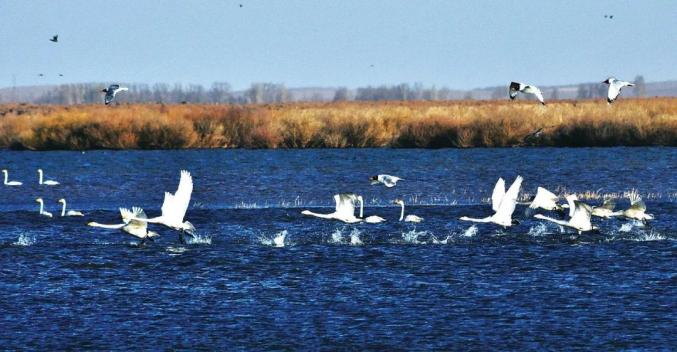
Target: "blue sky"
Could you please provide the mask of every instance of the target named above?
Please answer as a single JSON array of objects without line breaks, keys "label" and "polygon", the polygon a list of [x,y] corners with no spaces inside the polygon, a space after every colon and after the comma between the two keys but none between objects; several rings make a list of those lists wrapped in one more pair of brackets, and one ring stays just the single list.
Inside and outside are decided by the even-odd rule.
[{"label": "blue sky", "polygon": [[[48,84],[77,82],[196,83],[208,85],[215,81],[227,81],[236,89],[247,88],[251,82],[283,82],[289,87],[312,86],[357,86],[406,82],[459,88],[492,86],[515,80],[545,85],[600,81],[611,75],[628,80],[641,73],[650,81],[677,79],[677,3],[673,1],[454,1],[279,0],[149,1],[98,1],[88,0],[48,1],[0,0],[0,87],[11,86],[13,75],[18,85]],[[56,32],[60,39],[58,45],[47,41]],[[613,20],[605,19],[604,14],[614,14]]]}]

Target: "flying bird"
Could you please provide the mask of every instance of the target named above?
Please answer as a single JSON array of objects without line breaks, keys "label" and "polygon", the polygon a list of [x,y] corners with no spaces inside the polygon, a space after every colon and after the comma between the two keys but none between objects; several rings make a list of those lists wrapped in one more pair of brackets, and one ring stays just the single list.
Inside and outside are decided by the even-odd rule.
[{"label": "flying bird", "polygon": [[51,39],[48,39],[52,42],[57,43],[58,41],[58,35],[54,35]]},{"label": "flying bird", "polygon": [[106,93],[105,96],[104,101],[105,105],[108,105],[112,103],[118,93],[124,91],[128,91],[128,87],[120,87],[120,86],[116,84],[112,84],[107,88],[103,89],[102,92]]},{"label": "flying bird", "polygon": [[509,89],[509,96],[511,100],[515,99],[518,93],[530,94],[534,95],[540,101],[542,105],[545,105],[544,99],[541,90],[535,86],[517,82],[511,82]]},{"label": "flying bird", "polygon": [[372,176],[370,178],[371,184],[374,185],[381,183],[385,185],[386,187],[390,188],[396,186],[397,182],[403,180],[403,179],[395,176],[383,174],[378,174],[380,175]]},{"label": "flying bird", "polygon": [[119,208],[123,223],[121,224],[102,224],[95,222],[90,222],[86,225],[90,226],[109,229],[119,229],[133,236],[142,240],[141,244],[145,243],[145,241],[149,239],[153,240],[153,238],[159,236],[158,233],[147,230],[147,222],[142,220],[147,218],[143,208],[133,207],[131,211],[125,208]]},{"label": "flying bird", "polygon": [[644,202],[641,198],[636,190],[633,190],[627,195],[631,203],[631,207],[623,211],[620,215],[628,219],[641,220],[644,224],[648,220],[652,220],[654,219],[653,215],[646,213],[646,206]]},{"label": "flying bird", "polygon": [[607,101],[609,104],[613,103],[618,97],[620,95],[622,88],[627,86],[632,87],[636,85],[626,81],[620,81],[613,77],[611,77],[601,83],[609,84],[608,90]]},{"label": "flying bird", "polygon": [[570,227],[578,231],[579,233],[596,230],[597,228],[591,224],[592,208],[588,205],[580,201],[574,200],[572,209],[570,209],[570,220],[560,220],[552,218],[539,214],[534,215],[535,218],[552,222],[562,226]]},{"label": "flying bird", "polygon": [[332,219],[341,221],[347,223],[357,223],[363,220],[355,216],[355,202],[359,201],[360,197],[357,195],[352,193],[334,194],[335,210],[333,213],[325,214],[316,213],[309,210],[305,210],[301,212],[303,215],[312,216],[325,219]]},{"label": "flying bird", "polygon": [[605,218],[610,218],[614,216],[621,215],[622,212],[613,212],[616,204],[614,199],[609,198],[603,201],[603,205],[598,207],[592,207],[592,216],[595,216]]}]

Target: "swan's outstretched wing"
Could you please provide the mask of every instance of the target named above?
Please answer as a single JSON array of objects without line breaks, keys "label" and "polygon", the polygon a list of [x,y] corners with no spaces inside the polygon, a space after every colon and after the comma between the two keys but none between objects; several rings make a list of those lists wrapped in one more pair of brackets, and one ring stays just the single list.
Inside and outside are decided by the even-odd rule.
[{"label": "swan's outstretched wing", "polygon": [[541,91],[539,90],[541,89],[535,89],[534,94],[541,104],[545,105],[544,99]]},{"label": "swan's outstretched wing", "polygon": [[193,188],[193,183],[191,175],[188,171],[182,170],[180,177],[179,185],[174,195],[166,192],[163,204],[161,210],[163,216],[178,222],[182,222],[188,208]]},{"label": "swan's outstretched wing", "polygon": [[639,194],[636,190],[632,190],[629,194],[628,196],[630,200],[631,204],[630,210],[631,209],[641,211],[643,212],[646,211],[646,206],[645,204],[639,195]]},{"label": "swan's outstretched wing", "polygon": [[523,178],[518,175],[513,183],[503,197],[500,203],[499,207],[494,216],[498,219],[511,219],[513,213],[515,209],[517,199]]},{"label": "swan's outstretched wing", "polygon": [[542,187],[538,187],[537,192],[533,200],[529,206],[529,208],[533,209],[542,208],[548,210],[552,210],[558,207],[556,203],[559,197],[553,193]]},{"label": "swan's outstretched wing", "polygon": [[607,95],[607,100],[610,104],[611,103],[617,98],[620,93],[620,87],[615,83],[618,81],[614,81],[609,84]]},{"label": "swan's outstretched wing", "polygon": [[131,212],[125,208],[120,208],[120,210],[123,220],[126,224],[122,229],[126,232],[136,237],[143,238],[147,236],[147,222],[139,219],[147,219],[147,216],[142,208],[137,207],[133,207]]},{"label": "swan's outstretched wing", "polygon": [[608,199],[604,200],[603,205],[599,208],[603,208],[613,212],[614,209],[616,204],[615,200],[611,198],[606,198]]},{"label": "swan's outstretched wing", "polygon": [[581,229],[591,229],[591,222],[592,208],[588,205],[582,202],[575,200],[577,201],[573,201],[574,207],[573,215],[569,221],[572,226]]},{"label": "swan's outstretched wing", "polygon": [[494,211],[498,211],[500,203],[503,198],[505,194],[505,183],[504,179],[500,178],[499,178],[493,190],[492,195],[492,208]]}]

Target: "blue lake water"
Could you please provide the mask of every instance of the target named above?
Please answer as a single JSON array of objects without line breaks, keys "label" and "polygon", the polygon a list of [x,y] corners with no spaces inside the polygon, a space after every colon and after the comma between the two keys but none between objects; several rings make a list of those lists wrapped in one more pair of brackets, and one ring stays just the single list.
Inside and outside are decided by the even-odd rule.
[{"label": "blue lake water", "polygon": [[[177,151],[0,152],[0,167],[10,170],[10,179],[24,182],[22,187],[0,187],[0,349],[168,349],[311,350],[532,349],[669,350],[677,347],[677,148],[547,149],[400,150],[378,149],[342,150],[205,150]],[[602,233],[581,235],[523,215],[526,206],[519,205],[514,215],[521,223],[506,230],[495,225],[460,222],[459,216],[485,217],[492,213],[488,200],[498,176],[509,185],[518,173],[524,177],[522,193],[526,199],[540,185],[553,191],[620,195],[636,187],[656,219],[647,225],[619,219],[593,220]],[[152,225],[161,237],[141,248],[125,233],[88,227],[86,222],[119,223],[119,207],[142,206],[150,216],[158,216],[165,191],[175,192],[181,168],[192,172],[195,186],[187,218],[197,227],[199,237],[182,246],[173,230]],[[366,200],[365,215],[381,215],[386,223],[349,225],[300,215],[302,209],[331,213],[334,193],[360,193]],[[44,198],[48,212],[60,213],[59,198],[67,198],[69,208],[84,211],[85,217],[46,218],[37,213],[36,197]],[[370,185],[368,177],[381,172],[405,178],[394,189]],[[400,208],[391,202],[401,197],[407,205],[406,212],[425,218],[420,224],[398,223]],[[62,185],[51,187],[37,185],[37,168]],[[274,247],[273,239],[284,235],[284,247]],[[628,200],[620,197],[617,208],[628,208]],[[599,205],[600,197],[585,201]]]}]

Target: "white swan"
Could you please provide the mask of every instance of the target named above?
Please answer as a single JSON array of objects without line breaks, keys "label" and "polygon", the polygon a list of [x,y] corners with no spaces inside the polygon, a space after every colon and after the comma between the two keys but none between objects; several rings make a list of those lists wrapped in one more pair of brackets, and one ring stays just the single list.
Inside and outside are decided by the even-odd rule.
[{"label": "white swan", "polygon": [[622,216],[629,219],[639,220],[645,223],[649,220],[653,220],[655,216],[646,213],[646,206],[636,190],[632,190],[628,195],[631,203],[631,207],[621,212]]},{"label": "white swan", "polygon": [[539,101],[543,105],[545,105],[544,99],[541,90],[535,86],[522,83],[518,82],[511,82],[509,89],[509,96],[511,100],[515,99],[518,93],[531,94],[535,96]]},{"label": "white swan", "polygon": [[120,208],[120,212],[123,222],[122,224],[102,224],[95,222],[90,222],[86,225],[90,226],[109,229],[119,229],[133,236],[142,240],[142,244],[147,240],[159,236],[156,232],[150,231],[147,230],[147,222],[142,220],[147,218],[147,217],[143,209],[138,207],[133,207],[131,212],[125,208]]},{"label": "white swan", "polygon": [[596,230],[597,228],[591,224],[592,207],[582,202],[575,200],[571,197],[567,197],[574,203],[570,210],[571,215],[569,220],[561,220],[552,218],[539,214],[534,215],[535,218],[552,222],[564,226],[572,228],[577,230],[579,234],[583,232]]},{"label": "white swan", "polygon": [[396,199],[393,203],[401,206],[401,214],[399,220],[400,221],[410,222],[419,223],[424,219],[416,215],[410,214],[405,217],[404,214],[404,203],[402,199]]},{"label": "white swan", "polygon": [[521,176],[517,176],[515,180],[506,193],[505,188],[505,183],[503,179],[499,178],[492,193],[492,208],[495,212],[494,215],[484,218],[471,218],[464,216],[460,218],[460,220],[484,223],[494,223],[506,227],[512,226],[514,223],[512,219],[512,215],[515,209],[517,202],[517,198],[523,179]]},{"label": "white swan", "polygon": [[43,171],[42,169],[38,169],[37,171],[39,176],[39,184],[42,185],[46,185],[50,186],[59,185],[60,183],[54,180],[44,180],[43,182]]},{"label": "white swan", "polygon": [[4,185],[9,186],[21,186],[22,184],[21,182],[15,181],[8,181],[8,170],[4,169],[2,171],[4,175]]},{"label": "white swan", "polygon": [[546,189],[542,187],[538,187],[535,197],[529,205],[529,209],[539,209],[539,208],[550,211],[555,210],[560,210],[563,208],[557,204],[559,197],[553,193]]},{"label": "white swan", "polygon": [[603,205],[598,207],[592,207],[592,216],[595,216],[605,218],[609,218],[623,214],[620,212],[615,212],[614,210],[616,203],[614,199],[609,198],[603,201]]},{"label": "white swan", "polygon": [[190,201],[191,196],[193,189],[193,182],[190,173],[184,169],[180,173],[180,180],[177,190],[173,196],[170,192],[165,192],[164,202],[161,208],[161,216],[153,218],[134,218],[141,221],[161,224],[173,229],[179,231],[179,242],[185,243],[183,236],[184,232],[194,237],[195,227],[189,222],[184,220]]},{"label": "white swan", "polygon": [[61,216],[84,216],[84,214],[82,212],[73,210],[68,210],[70,211],[66,212],[66,206],[67,208],[66,201],[64,198],[62,198],[58,200],[59,201],[57,202],[62,204],[62,207]]},{"label": "white swan", "polygon": [[326,219],[338,220],[347,223],[354,223],[361,222],[362,219],[355,217],[355,202],[359,200],[359,196],[352,194],[335,194],[334,198],[336,206],[334,213],[324,214],[316,213],[309,210],[302,211],[301,214]]},{"label": "white swan", "polygon": [[41,215],[52,218],[52,214],[44,210],[44,202],[42,198],[37,198],[36,201],[37,202],[40,204],[39,213]]},{"label": "white swan", "polygon": [[374,185],[381,183],[385,185],[386,187],[391,188],[395,186],[396,186],[397,182],[403,180],[403,179],[398,177],[384,174],[378,174],[380,175],[372,176],[370,178],[371,184]]},{"label": "white swan", "polygon": [[364,204],[363,197],[361,196],[357,196],[357,199],[360,203],[360,211],[359,218],[363,219],[367,223],[378,223],[385,222],[386,220],[380,216],[374,215],[364,218],[363,214]]}]

